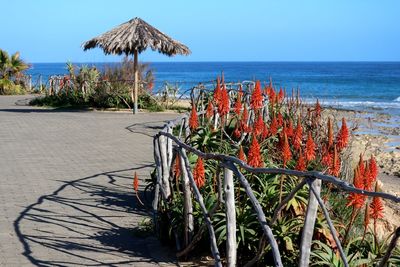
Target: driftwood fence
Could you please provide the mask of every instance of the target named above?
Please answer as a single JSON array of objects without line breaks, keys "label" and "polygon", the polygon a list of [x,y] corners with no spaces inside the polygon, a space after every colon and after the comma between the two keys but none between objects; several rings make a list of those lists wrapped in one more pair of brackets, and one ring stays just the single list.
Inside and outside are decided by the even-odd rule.
[{"label": "driftwood fence", "polygon": [[[270,227],[276,222],[280,212],[302,187],[307,184],[309,188],[308,204],[305,215],[304,226],[301,240],[299,266],[309,266],[312,240],[318,207],[322,210],[343,262],[344,266],[349,266],[336,230],[333,224],[326,206],[320,195],[322,182],[333,184],[339,189],[347,193],[357,193],[371,197],[380,197],[400,204],[400,198],[386,193],[361,190],[346,182],[335,177],[314,171],[308,171],[304,172],[280,168],[253,168],[237,158],[221,154],[205,153],[194,148],[184,142],[184,138],[190,134],[188,123],[188,115],[184,115],[178,119],[168,122],[160,132],[153,137],[154,155],[157,174],[157,180],[155,188],[155,195],[152,206],[155,226],[157,230],[157,219],[160,201],[164,202],[166,206],[171,205],[171,170],[174,157],[180,157],[182,176],[181,180],[184,198],[184,240],[179,240],[176,231],[174,234],[176,239],[177,255],[181,256],[192,250],[197,242],[201,239],[203,232],[208,229],[211,250],[216,266],[222,266],[222,263],[212,222],[212,217],[217,205],[212,210],[207,210],[203,198],[194,180],[187,155],[188,151],[206,160],[213,160],[218,162],[223,169],[223,179],[218,181],[219,193],[219,204],[225,205],[226,219],[226,266],[237,266],[236,224],[234,179],[238,180],[251,202],[264,235],[272,250],[275,266],[282,266],[281,256],[277,242]],[[301,182],[278,204],[271,221],[267,221],[264,213],[246,177],[242,174],[241,169],[253,173],[278,174],[296,176],[302,178]],[[205,223],[198,232],[194,234],[193,211],[193,200],[197,201],[201,208]],[[378,266],[385,266],[400,236],[400,226],[394,233],[387,250]],[[192,99],[202,100],[202,94],[192,92]],[[250,266],[258,260],[260,255],[257,255],[246,265]],[[199,115],[204,114],[204,107],[200,107]],[[245,86],[254,86],[250,83]]]}]

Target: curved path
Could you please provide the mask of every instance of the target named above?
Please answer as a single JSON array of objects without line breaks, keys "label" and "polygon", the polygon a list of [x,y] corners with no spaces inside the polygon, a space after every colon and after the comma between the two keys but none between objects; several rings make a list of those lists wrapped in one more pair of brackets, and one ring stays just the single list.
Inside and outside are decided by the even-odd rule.
[{"label": "curved path", "polygon": [[153,163],[151,135],[158,131],[165,121],[176,117],[176,114],[158,113],[142,113],[134,116],[128,113],[108,112],[63,111],[35,108],[24,105],[28,96],[0,96],[0,266],[141,266],[174,265],[171,254],[152,237],[140,237],[135,229],[146,217],[146,213],[136,200],[132,190],[132,178],[135,170],[141,179],[148,178]]}]

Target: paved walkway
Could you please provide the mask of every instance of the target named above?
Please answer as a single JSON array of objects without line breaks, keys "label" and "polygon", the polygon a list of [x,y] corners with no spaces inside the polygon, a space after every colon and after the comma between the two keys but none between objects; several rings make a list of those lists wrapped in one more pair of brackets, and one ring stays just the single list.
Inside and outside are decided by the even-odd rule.
[{"label": "paved walkway", "polygon": [[152,136],[165,121],[174,118],[178,114],[165,114],[145,113],[136,115],[112,112],[65,112],[24,106],[24,96],[12,97],[0,96],[0,266],[152,266],[163,265],[171,258],[154,238],[141,238],[134,234],[134,229],[145,217],[145,212],[135,200],[132,189],[132,176],[135,170],[142,179],[148,177],[152,163]]}]

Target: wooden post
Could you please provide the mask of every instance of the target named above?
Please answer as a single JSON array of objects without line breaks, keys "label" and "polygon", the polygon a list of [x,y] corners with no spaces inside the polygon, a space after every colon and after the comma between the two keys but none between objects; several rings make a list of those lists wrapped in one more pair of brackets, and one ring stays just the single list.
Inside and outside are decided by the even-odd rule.
[{"label": "wooden post", "polygon": [[[305,267],[309,266],[310,261],[311,247],[312,240],[317,213],[318,207],[318,203],[316,197],[313,193],[310,188],[309,193],[307,209],[305,217],[305,221],[303,230],[302,235],[300,250],[300,254],[299,267]],[[321,190],[321,180],[316,179],[309,185],[314,188],[315,192],[319,195]]]},{"label": "wooden post", "polygon": [[186,171],[184,160],[180,153],[177,153],[176,157],[180,157],[180,161],[182,176],[182,182],[184,197],[184,246],[187,247],[192,240],[194,227],[193,215],[192,194],[190,186],[190,182],[188,176],[187,169]]},{"label": "wooden post", "polygon": [[[168,167],[171,168],[173,156],[172,140],[171,138],[167,138],[167,146],[168,162]],[[171,126],[167,126],[167,133],[173,135],[173,128]]]},{"label": "wooden post", "polygon": [[161,183],[164,190],[166,194],[166,198],[169,198],[171,193],[169,182],[169,178],[170,174],[169,169],[167,155],[167,144],[166,137],[162,135],[160,135],[159,140],[160,152],[161,156],[162,174],[162,178]]},{"label": "wooden post", "polygon": [[236,265],[237,252],[236,235],[236,222],[235,197],[233,177],[233,172],[227,168],[224,168],[224,186],[225,198],[226,212],[225,210],[226,216],[226,226],[227,240],[226,244],[227,256],[227,265],[225,266],[231,267],[235,267]]},{"label": "wooden post", "polygon": [[134,102],[134,108],[133,113],[136,114],[137,114],[138,110],[138,78],[139,80],[138,73],[138,52],[135,48],[134,53],[134,87],[131,92],[132,101]]}]

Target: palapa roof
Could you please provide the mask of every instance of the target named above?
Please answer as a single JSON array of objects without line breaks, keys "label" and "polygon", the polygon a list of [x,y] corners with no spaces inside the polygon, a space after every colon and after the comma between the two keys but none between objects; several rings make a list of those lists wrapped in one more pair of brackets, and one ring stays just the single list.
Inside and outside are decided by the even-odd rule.
[{"label": "palapa roof", "polygon": [[124,54],[133,54],[135,49],[140,53],[149,47],[153,50],[169,56],[178,54],[187,55],[191,53],[188,47],[173,39],[147,23],[141,19],[137,17],[120,25],[113,29],[90,40],[82,44],[85,51],[92,48],[99,47],[103,49],[105,54],[115,54],[119,55]]}]

